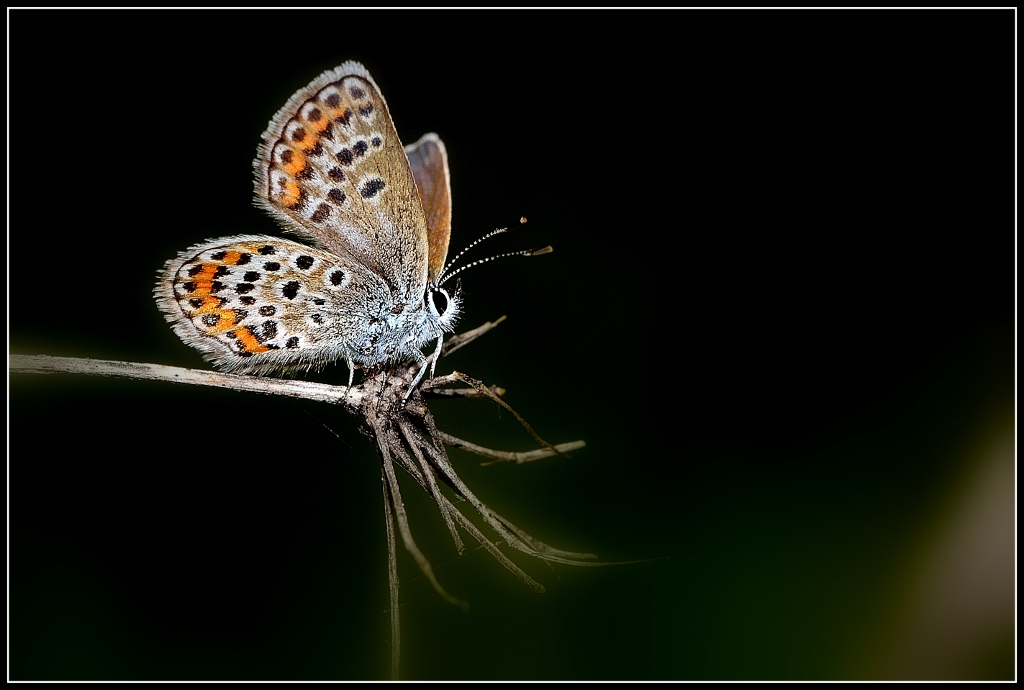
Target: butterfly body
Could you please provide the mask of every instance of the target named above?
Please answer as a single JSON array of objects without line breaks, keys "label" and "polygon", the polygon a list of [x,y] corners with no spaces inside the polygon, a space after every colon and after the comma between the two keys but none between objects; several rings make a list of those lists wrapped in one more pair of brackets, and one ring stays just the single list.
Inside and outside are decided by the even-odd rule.
[{"label": "butterfly body", "polygon": [[409,147],[402,147],[378,87],[361,64],[349,62],[324,73],[294,95],[269,123],[254,163],[256,201],[288,231],[312,241],[316,247],[274,237],[245,235],[215,239],[190,248],[166,264],[156,290],[157,303],[177,334],[223,370],[257,374],[316,368],[340,358],[354,367],[373,369],[412,359],[428,364],[420,349],[452,329],[459,310],[459,298],[436,286],[446,257],[450,232],[451,206],[447,156],[441,139],[430,133]]}]

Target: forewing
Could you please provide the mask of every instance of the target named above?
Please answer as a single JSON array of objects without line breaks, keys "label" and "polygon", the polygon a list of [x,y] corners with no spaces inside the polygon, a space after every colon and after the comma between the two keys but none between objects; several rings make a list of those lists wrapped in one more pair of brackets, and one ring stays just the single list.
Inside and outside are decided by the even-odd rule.
[{"label": "forewing", "polygon": [[362,267],[325,251],[278,238],[262,236],[222,237],[190,248],[167,263],[156,289],[157,303],[177,334],[187,343],[202,351],[205,357],[224,370],[261,374],[296,368],[316,368],[328,362],[352,356],[353,337],[366,318],[374,278]]},{"label": "forewing", "polygon": [[429,133],[413,144],[406,146],[405,149],[426,217],[428,244],[428,281],[433,282],[443,270],[449,245],[451,226],[451,201],[450,178],[445,145],[435,133]]},{"label": "forewing", "polygon": [[287,230],[304,236],[340,256],[351,256],[380,275],[396,295],[409,300],[422,296],[427,274],[427,223],[409,164],[378,86],[360,63],[348,62],[324,73],[294,95],[269,123],[255,161],[257,202],[281,220]]}]

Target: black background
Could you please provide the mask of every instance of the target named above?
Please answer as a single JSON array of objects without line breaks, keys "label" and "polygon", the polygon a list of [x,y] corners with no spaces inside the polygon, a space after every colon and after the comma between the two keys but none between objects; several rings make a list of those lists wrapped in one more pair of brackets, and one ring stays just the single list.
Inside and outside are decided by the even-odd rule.
[{"label": "black background", "polygon": [[[551,256],[491,263],[463,274],[465,328],[508,314],[502,327],[442,363],[508,389],[507,400],[551,443],[585,438],[586,450],[527,466],[477,467],[477,458],[452,451],[465,481],[494,508],[546,542],[616,560],[668,557],[639,565],[580,570],[515,559],[550,590],[536,597],[480,550],[458,558],[433,505],[409,482],[403,484],[414,533],[447,588],[474,606],[467,615],[439,600],[402,551],[403,676],[411,678],[868,678],[887,675],[883,659],[910,570],[941,507],[970,471],[972,454],[995,424],[1012,425],[1014,341],[1014,13],[1010,12],[215,12],[11,12],[9,19],[9,351],[205,367],[164,322],[150,296],[158,268],[182,248],[224,234],[276,232],[273,222],[252,206],[251,160],[266,122],[295,90],[346,59],[361,60],[379,83],[404,142],[436,130],[450,153],[454,206],[453,253],[493,227],[529,221],[479,254],[552,244]],[[9,669],[12,678],[207,679],[380,678],[388,673],[387,576],[379,468],[357,419],[326,406],[231,392],[71,376],[12,376],[9,387]],[[484,402],[448,402],[434,409],[443,429],[487,446],[525,451],[533,443],[508,414]],[[1013,677],[1013,630],[1008,627],[970,677]],[[313,378],[343,383],[344,365]]]}]

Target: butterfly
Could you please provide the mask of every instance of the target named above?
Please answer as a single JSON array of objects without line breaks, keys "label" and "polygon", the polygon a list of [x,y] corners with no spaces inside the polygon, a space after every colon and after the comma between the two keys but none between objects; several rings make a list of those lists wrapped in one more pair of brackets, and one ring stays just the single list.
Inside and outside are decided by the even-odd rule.
[{"label": "butterfly", "polygon": [[[413,359],[421,365],[410,391],[436,362],[445,333],[451,332],[460,310],[460,294],[440,287],[451,231],[451,191],[446,149],[437,134],[427,134],[411,146],[402,146],[379,88],[363,65],[350,61],[325,72],[291,96],[264,131],[255,161],[255,203],[277,220],[286,231],[313,242],[315,246],[269,236],[243,235],[218,238],[191,247],[166,263],[155,290],[157,304],[179,337],[224,371],[257,374],[316,369],[339,359],[348,362],[350,386],[355,368],[374,369]],[[428,359],[420,349],[436,341],[434,354]]]}]

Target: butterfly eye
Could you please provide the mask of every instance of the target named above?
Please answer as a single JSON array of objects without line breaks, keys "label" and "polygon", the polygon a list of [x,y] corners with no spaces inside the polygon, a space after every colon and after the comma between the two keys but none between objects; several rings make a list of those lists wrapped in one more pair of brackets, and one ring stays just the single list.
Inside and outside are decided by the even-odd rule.
[{"label": "butterfly eye", "polygon": [[435,289],[429,291],[430,306],[433,312],[438,316],[443,316],[449,308],[449,297],[447,292],[442,289]]}]

